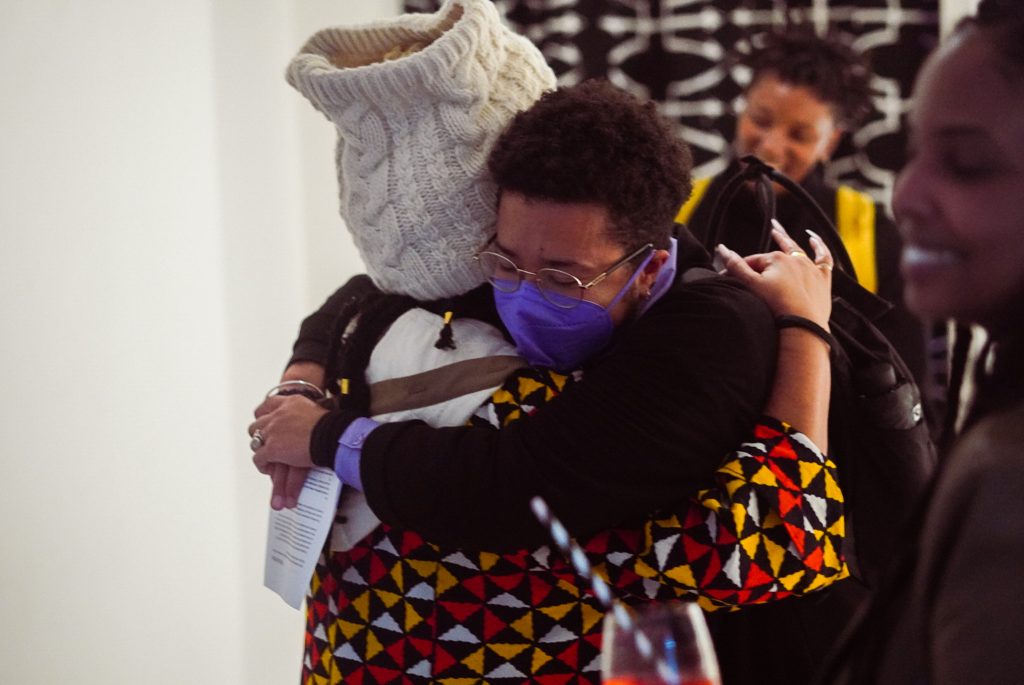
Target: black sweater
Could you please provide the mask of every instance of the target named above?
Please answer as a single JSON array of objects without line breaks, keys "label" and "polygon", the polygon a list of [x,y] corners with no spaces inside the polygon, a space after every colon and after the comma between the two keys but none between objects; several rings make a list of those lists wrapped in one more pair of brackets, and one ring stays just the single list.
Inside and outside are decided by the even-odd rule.
[{"label": "black sweater", "polygon": [[[548,539],[529,511],[529,498],[542,495],[578,538],[641,517],[690,495],[708,484],[722,457],[748,437],[770,389],[778,342],[771,314],[762,302],[731,278],[717,277],[676,285],[637,320],[620,326],[609,349],[585,369],[583,378],[533,416],[499,431],[474,427],[432,428],[419,421],[384,424],[372,432],[362,450],[361,477],[370,506],[384,522],[414,530],[436,543],[497,551],[541,545]],[[692,266],[707,266],[707,254],[687,235],[680,237],[678,273]],[[305,347],[315,335],[304,325]]]}]

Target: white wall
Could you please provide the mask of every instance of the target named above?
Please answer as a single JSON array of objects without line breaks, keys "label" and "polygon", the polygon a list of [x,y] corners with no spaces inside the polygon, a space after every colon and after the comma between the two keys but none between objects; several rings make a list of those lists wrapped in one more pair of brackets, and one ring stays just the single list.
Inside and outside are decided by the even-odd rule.
[{"label": "white wall", "polygon": [[0,683],[289,683],[297,681],[303,619],[260,585],[268,484],[251,468],[244,429],[253,404],[278,375],[300,318],[359,264],[336,219],[330,126],[282,81],[286,61],[315,28],[395,14],[399,1],[157,0],[0,0],[0,210],[0,321],[3,325],[0,488]]}]

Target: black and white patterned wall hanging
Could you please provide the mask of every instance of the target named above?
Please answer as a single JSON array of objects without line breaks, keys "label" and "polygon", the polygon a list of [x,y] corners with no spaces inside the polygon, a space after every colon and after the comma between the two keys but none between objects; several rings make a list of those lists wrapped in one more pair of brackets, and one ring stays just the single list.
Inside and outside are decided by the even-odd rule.
[{"label": "black and white patterned wall hanging", "polygon": [[[903,165],[905,144],[904,126],[913,80],[922,61],[938,41],[938,0],[493,0],[510,25],[538,45],[563,84],[572,84],[587,78],[602,77],[642,97],[657,100],[663,114],[678,123],[680,134],[691,146],[696,162],[695,177],[712,176],[727,164],[739,95],[749,81],[749,70],[734,63],[730,56],[747,53],[758,33],[790,23],[812,23],[821,35],[830,30],[849,35],[855,48],[869,55],[875,72],[876,112],[862,128],[843,142],[828,169],[829,181],[851,183],[887,202],[895,173]],[[407,11],[435,11],[441,3],[436,0],[407,0]]]}]

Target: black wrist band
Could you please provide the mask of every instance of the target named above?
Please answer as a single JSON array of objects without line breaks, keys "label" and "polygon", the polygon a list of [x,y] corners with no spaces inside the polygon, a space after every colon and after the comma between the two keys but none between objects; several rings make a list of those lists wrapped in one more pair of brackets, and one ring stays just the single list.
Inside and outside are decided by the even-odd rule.
[{"label": "black wrist band", "polygon": [[310,454],[313,464],[324,467],[333,469],[339,441],[342,435],[349,425],[359,415],[349,410],[334,410],[323,415],[315,425],[310,436]]},{"label": "black wrist band", "polygon": [[838,344],[836,340],[831,334],[818,324],[804,317],[793,315],[782,315],[775,318],[776,328],[779,330],[792,327],[801,328],[810,332],[815,335],[829,346],[830,357],[837,352]]}]

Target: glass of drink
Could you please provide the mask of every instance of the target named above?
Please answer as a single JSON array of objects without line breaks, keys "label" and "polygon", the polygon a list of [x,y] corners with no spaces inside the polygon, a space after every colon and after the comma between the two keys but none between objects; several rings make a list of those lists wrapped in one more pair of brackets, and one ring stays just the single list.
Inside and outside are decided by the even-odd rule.
[{"label": "glass of drink", "polygon": [[602,680],[605,685],[720,685],[719,669],[703,613],[694,602],[668,602],[643,605],[636,610],[629,610],[631,627],[624,627],[610,611],[604,618],[601,663]]}]

